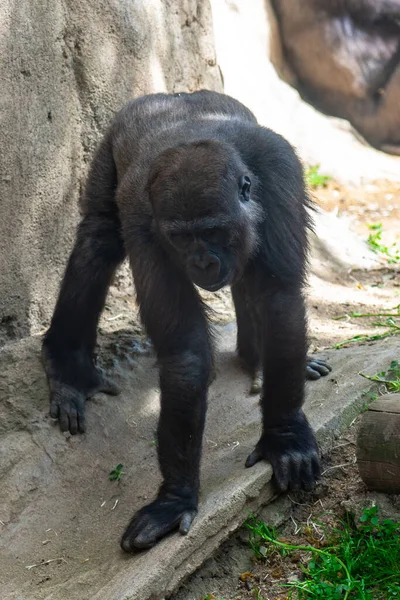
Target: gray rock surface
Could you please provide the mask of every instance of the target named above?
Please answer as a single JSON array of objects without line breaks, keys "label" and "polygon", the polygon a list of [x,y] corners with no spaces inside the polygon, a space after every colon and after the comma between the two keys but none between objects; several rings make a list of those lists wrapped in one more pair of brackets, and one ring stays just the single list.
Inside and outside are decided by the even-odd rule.
[{"label": "gray rock surface", "polygon": [[0,157],[0,341],[38,331],[50,316],[61,274],[71,247],[78,214],[78,196],[91,154],[113,113],[132,97],[158,91],[192,91],[199,88],[221,89],[220,75],[215,58],[209,0],[126,0],[122,1],[82,0],[1,0],[0,5],[0,51],[1,109]]}]

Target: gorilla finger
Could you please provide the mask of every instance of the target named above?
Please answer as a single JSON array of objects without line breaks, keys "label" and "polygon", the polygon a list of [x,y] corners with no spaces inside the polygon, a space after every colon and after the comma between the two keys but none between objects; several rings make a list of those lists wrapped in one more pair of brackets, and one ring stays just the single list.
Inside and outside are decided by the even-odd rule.
[{"label": "gorilla finger", "polygon": [[311,367],[311,364],[308,364],[306,368],[306,374],[308,379],[312,380],[316,380],[320,378],[321,377],[321,373],[317,370]]},{"label": "gorilla finger", "polygon": [[191,511],[186,511],[183,515],[180,524],[179,528],[179,532],[183,535],[187,534],[196,515],[197,511],[193,510]]},{"label": "gorilla finger", "polygon": [[137,514],[133,518],[126,529],[123,535],[120,543],[121,547],[124,551],[129,552],[133,551],[137,546],[135,546],[135,538],[139,535],[142,528],[146,528],[150,521],[149,516]]},{"label": "gorilla finger", "polygon": [[245,465],[246,468],[250,468],[263,459],[263,456],[260,451],[256,448],[255,448],[252,453],[248,456],[246,460]]},{"label": "gorilla finger", "polygon": [[304,459],[302,465],[301,470],[301,474],[302,488],[306,491],[310,491],[314,488],[315,484],[315,477],[313,471],[312,464],[313,463],[309,460]]},{"label": "gorilla finger", "polygon": [[76,435],[78,432],[78,413],[76,408],[75,407],[71,407],[69,413],[69,430],[72,435]]},{"label": "gorilla finger", "polygon": [[79,432],[84,433],[86,430],[86,424],[85,411],[83,406],[82,408],[78,408],[78,428]]},{"label": "gorilla finger", "polygon": [[145,527],[141,529],[139,533],[134,538],[132,542],[134,547],[140,549],[150,548],[150,547],[154,546],[158,539],[162,538],[168,533],[177,528],[179,524],[181,516],[176,515],[175,519],[158,522],[150,519]]},{"label": "gorilla finger", "polygon": [[315,362],[320,365],[322,366],[330,372],[332,371],[332,367],[326,360],[320,359],[316,359]]},{"label": "gorilla finger", "polygon": [[290,458],[288,469],[290,473],[289,486],[292,491],[298,491],[302,488],[301,473],[302,459],[301,455],[293,454]]},{"label": "gorilla finger", "polygon": [[274,477],[274,481],[276,486],[279,491],[283,492],[287,491],[289,486],[290,474],[290,460],[289,456],[284,455],[276,460],[271,461],[273,469]]},{"label": "gorilla finger", "polygon": [[69,431],[69,410],[70,408],[68,404],[67,406],[61,405],[59,408],[59,416],[60,430],[64,432]]},{"label": "gorilla finger", "polygon": [[50,408],[50,416],[54,419],[58,419],[59,415],[59,405],[57,402],[53,401],[51,401]]},{"label": "gorilla finger", "polygon": [[327,364],[322,361],[313,361],[307,365],[322,375],[327,375],[332,369]]},{"label": "gorilla finger", "polygon": [[315,453],[312,458],[312,469],[313,475],[315,480],[317,480],[321,477],[321,473],[320,460],[318,454]]}]

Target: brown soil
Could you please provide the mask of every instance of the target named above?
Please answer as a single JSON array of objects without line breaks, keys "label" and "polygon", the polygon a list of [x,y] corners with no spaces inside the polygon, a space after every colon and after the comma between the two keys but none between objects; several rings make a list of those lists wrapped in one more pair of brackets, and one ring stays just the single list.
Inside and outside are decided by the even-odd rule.
[{"label": "brown soil", "polygon": [[350,219],[353,226],[353,230],[366,239],[369,233],[368,224],[382,223],[385,241],[389,244],[400,241],[400,184],[382,181],[362,186],[352,187],[345,187],[335,182],[329,182],[326,187],[316,190],[314,194],[317,204],[322,208],[328,211],[334,211],[340,216],[344,216]]}]

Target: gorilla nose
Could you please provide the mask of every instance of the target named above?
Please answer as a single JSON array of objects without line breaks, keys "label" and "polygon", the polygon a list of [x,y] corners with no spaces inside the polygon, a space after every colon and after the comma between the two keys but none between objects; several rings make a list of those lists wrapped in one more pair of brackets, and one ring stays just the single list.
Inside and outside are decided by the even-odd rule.
[{"label": "gorilla nose", "polygon": [[211,255],[204,255],[202,256],[194,257],[193,262],[194,266],[198,268],[203,270],[207,270],[214,268],[219,264],[219,260]]}]

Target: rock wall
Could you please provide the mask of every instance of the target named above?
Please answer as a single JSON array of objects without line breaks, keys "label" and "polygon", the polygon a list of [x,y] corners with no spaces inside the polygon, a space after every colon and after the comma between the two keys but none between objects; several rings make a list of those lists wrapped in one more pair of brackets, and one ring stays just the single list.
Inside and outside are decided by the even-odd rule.
[{"label": "rock wall", "polygon": [[283,59],[277,21],[269,0],[211,0],[217,59],[223,75],[225,92],[237,98],[253,111],[260,123],[273,129],[287,138],[297,149],[302,159],[311,165],[320,164],[322,172],[328,173],[344,184],[355,184],[382,179],[398,181],[400,177],[400,158],[385,154],[372,148],[361,139],[347,121],[324,115],[300,98],[299,93],[286,82],[295,81]]},{"label": "rock wall", "polygon": [[134,96],[157,91],[192,91],[200,88],[221,89],[220,73],[215,58],[209,0],[49,0],[0,0],[0,78],[1,82],[0,111],[2,123],[0,133],[0,342],[40,331],[47,322],[52,310],[60,278],[72,243],[78,215],[79,194],[92,152],[115,110]]}]

